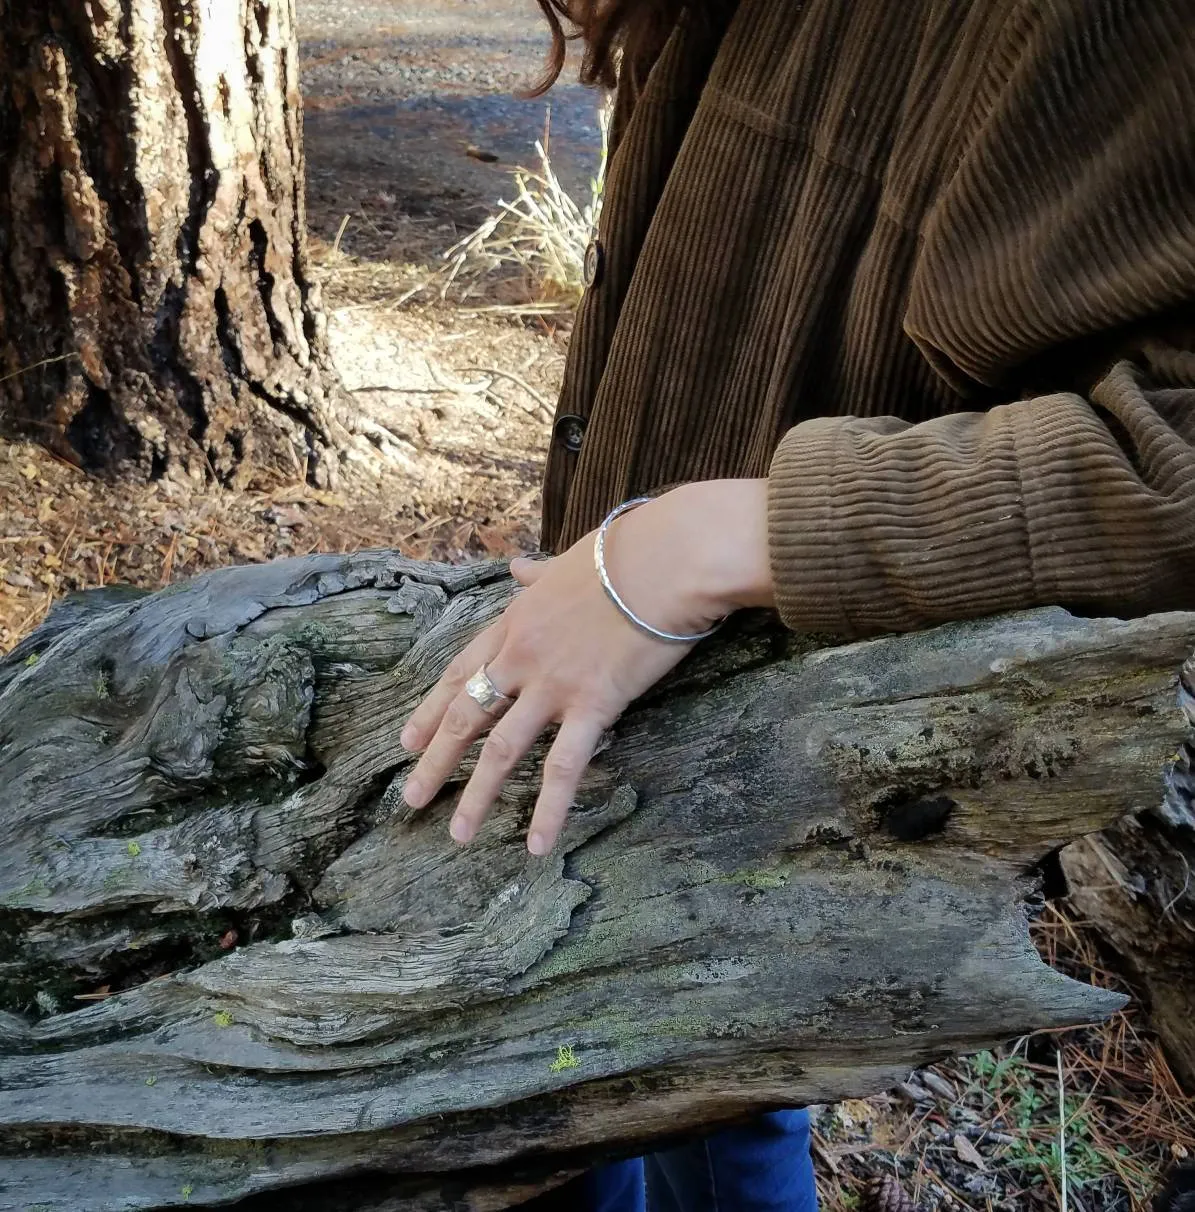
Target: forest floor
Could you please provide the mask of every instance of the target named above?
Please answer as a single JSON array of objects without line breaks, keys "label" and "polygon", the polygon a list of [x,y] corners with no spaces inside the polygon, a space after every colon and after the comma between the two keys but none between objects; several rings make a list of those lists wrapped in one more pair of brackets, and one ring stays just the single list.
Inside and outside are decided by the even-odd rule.
[{"label": "forest floor", "polygon": [[[547,128],[549,103],[514,100],[513,92],[537,78],[548,39],[532,0],[300,0],[313,262],[324,292],[334,359],[355,406],[397,436],[381,450],[363,441],[339,490],[324,494],[299,483],[259,491],[193,490],[165,482],[140,487],[94,480],[30,443],[0,443],[0,653],[36,625],[61,593],[121,581],[156,587],[210,567],[322,550],[385,546],[449,561],[534,548],[540,475],[568,338],[567,317],[513,315],[485,297],[439,299],[442,254],[511,194],[511,168],[533,162],[533,144]],[[826,1212],[859,1208],[866,1183],[884,1173],[897,1173],[923,1212],[1061,1208],[1062,1153],[1066,1157],[1068,1206],[1078,1212],[1143,1212],[1161,1171],[1195,1151],[1195,1105],[1182,1097],[1138,1002],[1106,1026],[1013,1041],[1000,1050],[918,1072],[894,1092],[817,1110],[815,1159]],[[550,108],[550,156],[562,183],[578,197],[587,191],[600,146],[595,98],[575,85],[553,89]],[[1062,905],[1049,907],[1034,929],[1046,956],[1080,979],[1125,987],[1090,936]],[[1059,1143],[1059,1054],[1064,1098],[1064,1150]]]}]

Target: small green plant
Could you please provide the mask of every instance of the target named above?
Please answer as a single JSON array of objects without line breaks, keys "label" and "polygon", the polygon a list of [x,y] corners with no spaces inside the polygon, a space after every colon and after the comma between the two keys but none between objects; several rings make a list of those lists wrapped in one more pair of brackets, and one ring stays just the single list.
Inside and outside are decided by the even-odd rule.
[{"label": "small green plant", "polygon": [[572,1045],[561,1045],[558,1049],[556,1059],[550,1064],[550,1071],[555,1074],[580,1067],[580,1062],[576,1056]]},{"label": "small green plant", "polygon": [[970,1057],[970,1064],[976,1075],[981,1078],[989,1077],[995,1068],[996,1059],[991,1051],[983,1050]]},{"label": "small green plant", "polygon": [[185,1200],[189,1200],[194,1191],[193,1183],[185,1183],[180,1190],[181,1197]]},{"label": "small green plant", "polygon": [[32,667],[38,664],[39,658],[39,653],[34,652],[27,657],[24,663],[26,667]]},{"label": "small green plant", "polygon": [[227,1028],[233,1025],[234,1019],[230,1012],[226,1010],[220,1010],[211,1017],[216,1026],[223,1028]]},{"label": "small green plant", "polygon": [[136,840],[130,840],[126,846],[126,850],[129,855],[134,858],[140,856],[141,852],[141,846]]},{"label": "small green plant", "polygon": [[145,1085],[149,1087],[156,1085],[157,1079],[156,1075],[151,1075],[145,1078]]},{"label": "small green plant", "polygon": [[983,1050],[969,1059],[972,1070],[986,1092],[991,1095],[1004,1091],[1010,1084],[1022,1091],[1029,1076],[1025,1062],[1015,1052],[999,1060],[991,1051]]},{"label": "small green plant", "polygon": [[[1009,1149],[1009,1156],[1024,1169],[1040,1171],[1030,1181],[1035,1184],[1040,1183],[1043,1175],[1048,1175],[1055,1186],[1060,1188],[1063,1169],[1061,1150],[1055,1138],[1046,1143],[1026,1136],[1018,1139]],[[1072,1189],[1081,1189],[1099,1181],[1114,1169],[1089,1138],[1081,1139],[1071,1138],[1068,1127],[1066,1171],[1068,1186]]]},{"label": "small green plant", "polygon": [[1023,1130],[1028,1130],[1033,1123],[1035,1117],[1045,1104],[1045,1099],[1035,1086],[1027,1083],[1018,1087],[1016,1104],[1017,1118],[1017,1126]]},{"label": "small green plant", "polygon": [[[1004,1155],[1010,1164],[1023,1171],[1030,1186],[1040,1186],[1047,1178],[1056,1190],[1065,1183],[1070,1190],[1078,1190],[1099,1182],[1116,1169],[1100,1149],[1096,1132],[1085,1110],[1067,1112],[1065,1097],[1057,1103],[1042,1090],[1040,1076],[1026,1060],[1015,1052],[1000,1059],[988,1050],[969,1058],[970,1069],[987,1102],[1001,1106],[1007,1127],[1014,1138]],[[1059,1118],[1064,1123],[1065,1158],[1059,1136]]]}]

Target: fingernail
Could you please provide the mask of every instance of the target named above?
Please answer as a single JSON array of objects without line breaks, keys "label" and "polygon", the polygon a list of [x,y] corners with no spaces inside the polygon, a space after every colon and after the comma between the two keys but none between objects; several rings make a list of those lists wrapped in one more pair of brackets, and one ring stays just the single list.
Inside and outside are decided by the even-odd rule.
[{"label": "fingernail", "polygon": [[408,724],[402,731],[400,735],[400,745],[405,749],[409,751],[414,751],[418,741],[418,732],[412,724]]},{"label": "fingernail", "polygon": [[449,829],[451,837],[457,842],[463,844],[468,842],[471,838],[471,831],[468,821],[464,818],[460,816],[454,816],[451,821]]},{"label": "fingernail", "polygon": [[403,798],[407,805],[413,808],[419,808],[425,805],[426,799],[426,790],[421,782],[413,777],[409,777],[406,781],[403,788]]},{"label": "fingernail", "polygon": [[546,837],[542,833],[534,832],[529,835],[527,843],[528,849],[531,854],[537,856],[544,856],[549,852],[550,846]]}]

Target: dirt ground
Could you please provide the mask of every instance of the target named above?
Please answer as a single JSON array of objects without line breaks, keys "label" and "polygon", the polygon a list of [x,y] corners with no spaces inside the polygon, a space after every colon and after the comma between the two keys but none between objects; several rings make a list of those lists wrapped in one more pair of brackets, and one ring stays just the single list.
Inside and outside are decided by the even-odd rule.
[{"label": "dirt ground", "polygon": [[[64,592],[123,580],[155,587],[214,565],[308,552],[384,545],[453,561],[535,547],[540,474],[568,336],[567,320],[513,316],[439,301],[427,284],[442,264],[442,253],[509,195],[511,167],[533,162],[533,145],[549,125],[553,166],[569,190],[583,191],[595,167],[599,144],[595,96],[573,84],[556,88],[549,102],[518,100],[512,94],[537,79],[547,45],[546,30],[533,0],[300,0],[312,254],[323,287],[335,362],[356,409],[376,426],[377,440],[359,437],[348,476],[334,495],[299,483],[254,493],[107,484],[90,478],[29,443],[0,443],[0,653],[15,644]],[[1195,1109],[1180,1093],[1138,1007],[1103,1028],[1013,1042],[1008,1048],[915,1074],[898,1091],[818,1111],[814,1156],[827,1212],[858,1208],[867,1182],[884,1173],[898,1173],[925,1212],[962,1208],[1010,1212],[1060,1207],[1056,1052],[1063,1051],[1070,1207],[1080,1212],[1142,1212],[1160,1171],[1195,1148]],[[1083,928],[1059,908],[1036,926],[1042,949],[1081,978],[1121,984]]]},{"label": "dirt ground", "polygon": [[594,170],[600,149],[596,96],[576,85],[555,89],[550,102],[516,98],[539,77],[548,43],[546,27],[531,0],[443,0],[435,4],[388,0],[348,3],[310,0],[300,5],[308,162],[308,204],[313,253],[324,283],[335,362],[359,409],[403,439],[378,477],[376,499],[393,507],[401,542],[415,542],[445,558],[482,551],[495,555],[534,545],[540,473],[568,335],[549,319],[526,320],[436,304],[434,289],[405,306],[402,299],[443,266],[442,253],[492,212],[498,199],[511,197],[511,169],[535,162],[533,144],[548,135],[554,170],[569,191],[582,191]]}]

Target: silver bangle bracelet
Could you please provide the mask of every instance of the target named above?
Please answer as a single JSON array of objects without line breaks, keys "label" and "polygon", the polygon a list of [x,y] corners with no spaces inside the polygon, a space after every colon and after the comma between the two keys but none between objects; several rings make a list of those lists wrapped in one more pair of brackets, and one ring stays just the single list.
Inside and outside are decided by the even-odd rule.
[{"label": "silver bangle bracelet", "polygon": [[648,497],[639,497],[627,501],[612,510],[598,529],[594,544],[594,564],[600,583],[607,596],[624,617],[640,630],[655,638],[672,643],[693,644],[712,635],[719,630],[725,620],[721,620],[712,627],[699,633],[688,635],[677,634],[656,628],[635,614],[623,600],[611,582],[605,566],[605,541],[610,526],[617,518],[652,499]]}]

